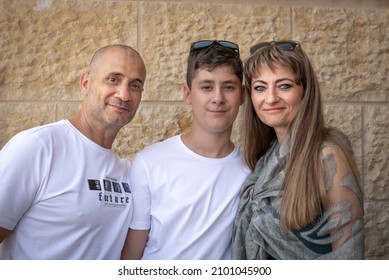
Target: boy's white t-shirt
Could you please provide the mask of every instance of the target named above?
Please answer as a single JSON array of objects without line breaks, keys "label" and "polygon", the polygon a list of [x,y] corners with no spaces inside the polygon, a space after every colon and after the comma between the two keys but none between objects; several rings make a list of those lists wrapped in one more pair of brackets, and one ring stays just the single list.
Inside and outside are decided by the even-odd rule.
[{"label": "boy's white t-shirt", "polygon": [[225,158],[206,158],[195,153],[185,146],[180,136],[175,136],[162,142],[154,144],[138,153],[132,163],[130,175],[130,186],[134,199],[134,213],[130,228],[140,230],[150,229],[149,236],[142,259],[231,259],[231,244],[233,223],[239,202],[239,193],[243,182],[250,172],[243,160],[237,147]]},{"label": "boy's white t-shirt", "polygon": [[117,157],[112,150],[101,147],[83,135],[66,120],[28,130],[18,134],[9,141],[0,153],[0,226],[14,231],[0,245],[0,259],[119,259],[132,214],[132,196],[130,192],[128,178],[130,166],[128,161]]}]

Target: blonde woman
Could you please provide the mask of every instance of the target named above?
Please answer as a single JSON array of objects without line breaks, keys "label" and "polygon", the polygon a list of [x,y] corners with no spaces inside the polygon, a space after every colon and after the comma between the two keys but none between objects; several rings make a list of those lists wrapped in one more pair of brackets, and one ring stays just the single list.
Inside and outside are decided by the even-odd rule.
[{"label": "blonde woman", "polygon": [[244,66],[246,94],[244,124],[244,146],[245,160],[253,172],[247,179],[241,191],[241,200],[234,226],[233,259],[364,259],[363,194],[351,146],[346,136],[338,130],[326,126],[323,117],[320,87],[316,75],[308,58],[297,41],[275,41],[255,44],[250,50],[251,54]]}]

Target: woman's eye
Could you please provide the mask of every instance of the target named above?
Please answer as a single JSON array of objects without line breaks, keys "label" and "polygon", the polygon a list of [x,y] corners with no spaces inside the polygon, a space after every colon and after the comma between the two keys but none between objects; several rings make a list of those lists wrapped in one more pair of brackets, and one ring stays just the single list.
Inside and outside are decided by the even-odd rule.
[{"label": "woman's eye", "polygon": [[257,91],[261,92],[265,90],[265,87],[263,86],[256,86],[255,85],[254,90]]},{"label": "woman's eye", "polygon": [[287,89],[291,88],[291,85],[287,84],[282,84],[278,87],[282,89]]}]

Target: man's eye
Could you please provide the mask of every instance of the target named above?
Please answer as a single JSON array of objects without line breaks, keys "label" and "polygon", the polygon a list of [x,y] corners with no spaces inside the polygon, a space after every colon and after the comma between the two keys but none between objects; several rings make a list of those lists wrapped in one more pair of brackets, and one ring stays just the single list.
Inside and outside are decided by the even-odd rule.
[{"label": "man's eye", "polygon": [[110,83],[114,84],[118,82],[118,80],[117,79],[113,77],[109,77],[108,80]]},{"label": "man's eye", "polygon": [[143,91],[143,86],[139,83],[131,83],[130,85],[130,89],[136,92],[140,92]]}]

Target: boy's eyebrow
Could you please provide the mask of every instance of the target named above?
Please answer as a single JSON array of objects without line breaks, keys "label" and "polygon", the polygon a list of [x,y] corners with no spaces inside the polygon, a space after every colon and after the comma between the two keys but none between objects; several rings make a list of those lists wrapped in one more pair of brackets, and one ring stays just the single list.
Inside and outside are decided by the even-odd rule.
[{"label": "boy's eyebrow", "polygon": [[[205,80],[200,80],[199,83],[215,83],[215,81],[213,80],[207,79],[203,79]],[[224,84],[226,83],[239,84],[239,82],[234,80],[228,80],[221,82]]]},{"label": "boy's eyebrow", "polygon": [[238,84],[241,82],[234,80],[229,80],[222,82],[225,83],[230,83],[234,84]]},{"label": "boy's eyebrow", "polygon": [[216,81],[208,79],[203,79],[205,80],[200,80],[199,83],[213,83]]}]

